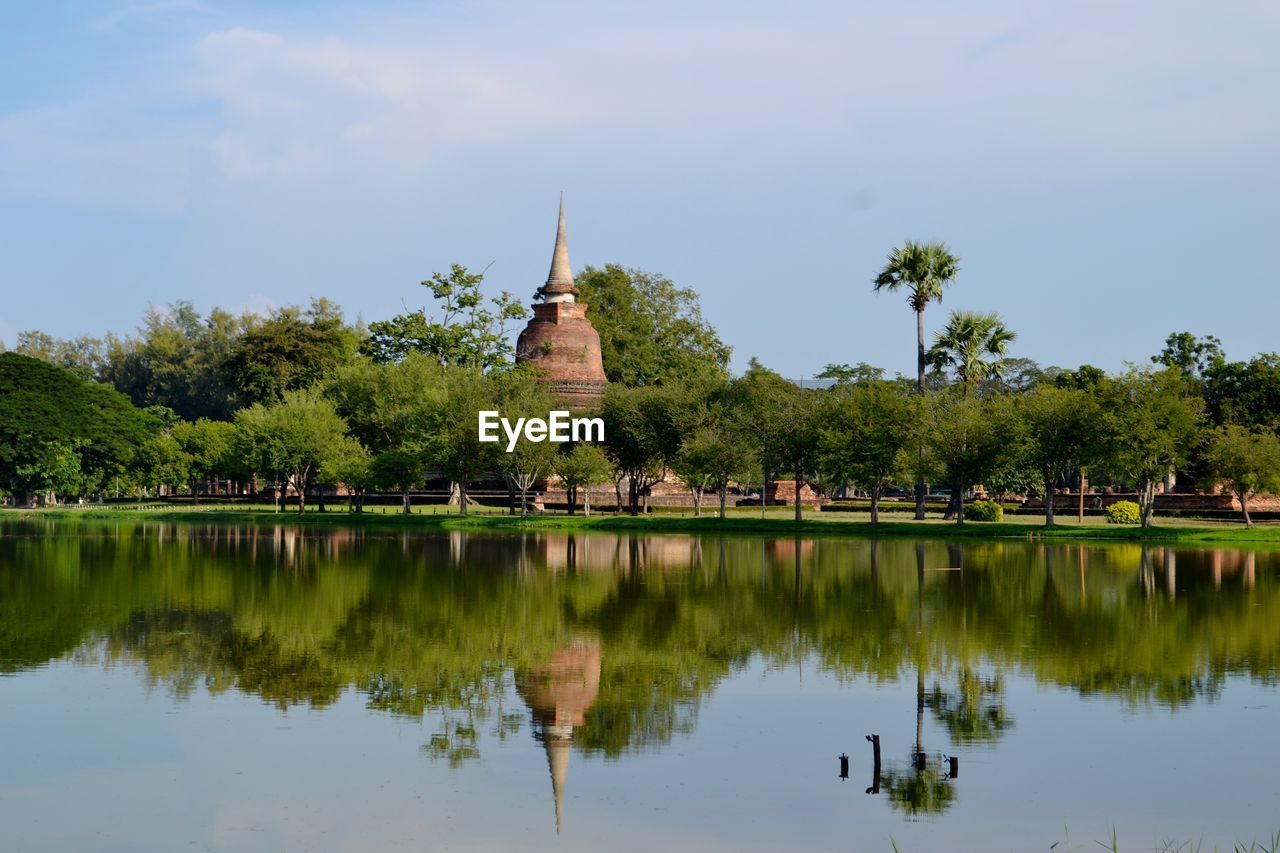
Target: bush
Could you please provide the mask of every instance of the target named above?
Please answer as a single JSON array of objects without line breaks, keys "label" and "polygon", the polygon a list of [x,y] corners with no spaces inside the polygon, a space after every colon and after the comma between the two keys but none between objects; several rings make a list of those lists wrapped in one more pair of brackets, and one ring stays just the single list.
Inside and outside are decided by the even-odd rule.
[{"label": "bush", "polygon": [[1141,523],[1141,513],[1139,505],[1132,501],[1119,501],[1105,507],[1104,511],[1108,522],[1112,524],[1125,524],[1133,525]]},{"label": "bush", "polygon": [[977,500],[965,505],[965,519],[980,522],[997,522],[1002,521],[1004,512],[1003,506],[996,501],[988,500]]}]

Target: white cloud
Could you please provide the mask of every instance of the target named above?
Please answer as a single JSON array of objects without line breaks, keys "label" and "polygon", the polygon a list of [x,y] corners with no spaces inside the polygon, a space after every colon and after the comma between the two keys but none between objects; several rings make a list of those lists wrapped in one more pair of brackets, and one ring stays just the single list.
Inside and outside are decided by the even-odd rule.
[{"label": "white cloud", "polygon": [[[150,61],[142,77],[107,82],[76,101],[0,117],[0,192],[173,213],[215,181],[382,180],[448,170],[472,152],[576,152],[602,163],[690,172],[719,169],[739,158],[755,169],[779,168],[815,155],[888,173],[909,169],[998,175],[1012,172],[1069,180],[1204,169],[1270,151],[1280,130],[1280,113],[1268,106],[1280,81],[1274,9],[1255,3],[1082,4],[1066,9],[999,0],[982,6],[815,3],[776,8],[737,5],[712,12],[658,5],[628,21],[584,5],[488,7],[483,21],[437,18],[429,10],[410,22],[368,11],[346,34],[314,34],[276,21],[271,27],[227,26]],[[177,0],[126,6],[126,17],[198,5]]]}]

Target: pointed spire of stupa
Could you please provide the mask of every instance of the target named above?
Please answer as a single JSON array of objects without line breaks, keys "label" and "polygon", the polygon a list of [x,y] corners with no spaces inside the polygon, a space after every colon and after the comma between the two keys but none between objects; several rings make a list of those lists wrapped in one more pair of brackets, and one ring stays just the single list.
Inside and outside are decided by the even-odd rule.
[{"label": "pointed spire of stupa", "polygon": [[563,294],[576,295],[579,289],[574,285],[568,253],[563,193],[560,195],[559,215],[552,262],[547,282],[542,289],[544,296]]},{"label": "pointed spire of stupa", "polygon": [[572,746],[571,739],[558,739],[556,740],[547,740],[545,744],[552,781],[557,836],[561,833],[565,784],[567,777]]}]

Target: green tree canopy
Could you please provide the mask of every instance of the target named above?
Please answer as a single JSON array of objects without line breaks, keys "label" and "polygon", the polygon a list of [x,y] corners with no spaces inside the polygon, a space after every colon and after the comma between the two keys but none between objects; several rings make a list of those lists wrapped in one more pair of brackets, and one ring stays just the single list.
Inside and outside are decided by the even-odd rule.
[{"label": "green tree canopy", "polygon": [[438,319],[424,307],[369,325],[369,337],[362,343],[361,351],[376,361],[384,363],[399,361],[412,352],[425,354],[441,365],[451,365],[483,370],[510,363],[512,348],[509,338],[512,324],[527,317],[529,312],[506,290],[486,301],[481,290],[484,273],[474,273],[455,263],[447,275],[437,272],[420,284],[430,290],[440,312]]},{"label": "green tree canopy", "polygon": [[249,403],[270,403],[282,400],[286,392],[310,388],[353,358],[357,343],[355,331],[345,323],[340,309],[327,299],[313,299],[310,308],[304,312],[295,307],[280,308],[265,320],[254,324],[240,337],[223,364],[226,377],[243,400]]},{"label": "green tree canopy", "polygon": [[[152,417],[133,406],[125,395],[46,362],[15,353],[0,354],[0,480],[7,489],[23,499],[36,490],[71,486],[75,494],[125,469],[156,425]],[[75,479],[68,472],[74,460],[81,474]]]},{"label": "green tree canopy", "polygon": [[602,268],[588,266],[578,275],[579,299],[588,306],[588,316],[600,335],[604,370],[610,382],[628,385],[648,385],[695,382],[726,377],[731,348],[722,341],[714,327],[702,317],[697,292],[690,288],[681,288],[665,276],[609,263]]}]

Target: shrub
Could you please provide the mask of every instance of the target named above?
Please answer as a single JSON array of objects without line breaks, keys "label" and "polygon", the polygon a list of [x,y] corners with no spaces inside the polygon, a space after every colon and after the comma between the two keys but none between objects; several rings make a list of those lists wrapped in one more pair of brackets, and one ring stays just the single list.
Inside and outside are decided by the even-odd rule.
[{"label": "shrub", "polygon": [[1004,512],[1002,505],[992,500],[977,500],[965,505],[965,519],[981,522],[997,522],[1002,521]]},{"label": "shrub", "polygon": [[1119,501],[1105,507],[1104,511],[1108,522],[1112,524],[1127,524],[1132,525],[1141,523],[1141,514],[1139,505],[1132,501]]}]

